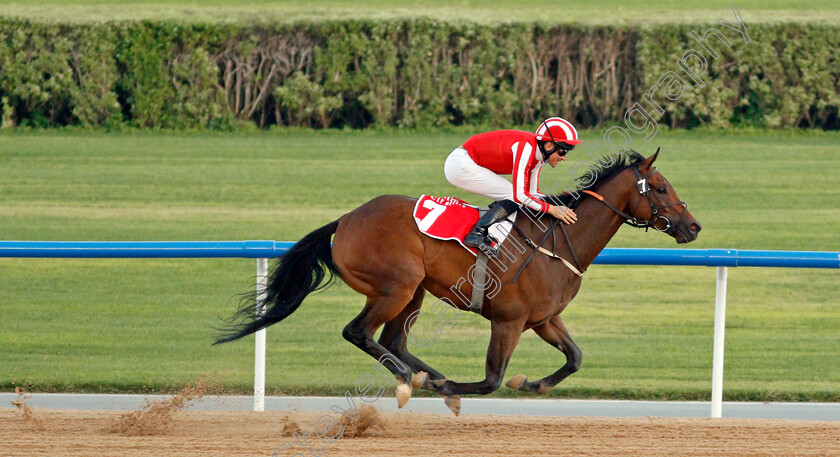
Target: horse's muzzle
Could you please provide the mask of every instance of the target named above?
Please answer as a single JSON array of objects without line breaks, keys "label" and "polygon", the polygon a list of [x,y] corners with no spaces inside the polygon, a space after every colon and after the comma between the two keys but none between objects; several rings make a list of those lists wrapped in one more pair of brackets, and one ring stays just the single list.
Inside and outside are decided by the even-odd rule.
[{"label": "horse's muzzle", "polygon": [[680,226],[678,226],[675,234],[675,238],[678,244],[681,244],[691,242],[697,239],[700,231],[702,230],[702,225],[696,220],[691,222],[683,224]]}]

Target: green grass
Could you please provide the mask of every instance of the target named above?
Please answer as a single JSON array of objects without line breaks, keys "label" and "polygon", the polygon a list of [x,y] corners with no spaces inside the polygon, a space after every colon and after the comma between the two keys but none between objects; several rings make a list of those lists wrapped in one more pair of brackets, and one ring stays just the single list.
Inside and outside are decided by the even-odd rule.
[{"label": "green grass", "polygon": [[[0,232],[5,240],[191,240],[296,239],[382,193],[450,195],[485,203],[446,184],[441,168],[446,155],[472,132],[465,129],[451,132],[416,133],[283,130],[248,134],[150,133],[105,134],[68,131],[17,131],[0,133]],[[236,304],[227,298],[253,288],[253,260],[104,260],[0,259],[0,390],[22,385],[36,391],[93,391],[148,392],[175,389],[205,374],[226,392],[249,392],[253,374],[253,339],[210,347],[219,316],[231,314]],[[738,132],[734,133],[662,132],[651,144],[633,143],[645,155],[662,145],[658,166],[705,227],[694,248],[840,250],[840,173],[840,135],[833,133]],[[564,320],[584,353],[583,369],[551,392],[555,396],[576,397],[707,399],[710,385],[715,270],[707,268],[593,266],[577,298],[564,313]],[[729,288],[725,399],[840,400],[840,316],[837,306],[840,272],[831,270],[731,269]],[[362,309],[363,298],[342,284],[307,300],[296,314],[268,330],[268,393],[342,394],[361,376],[370,373],[374,361],[341,338],[341,328]],[[481,318],[465,314],[432,346],[414,352],[453,379],[467,381],[482,379],[489,324]],[[528,331],[514,355],[507,376],[523,371],[532,378],[550,373],[563,363],[562,355]],[[668,236],[622,228],[610,247],[677,247]],[[421,339],[435,331],[431,315],[419,318],[416,332]],[[543,172],[544,184],[568,175],[568,166]],[[602,134],[589,130],[581,136],[591,142]],[[516,395],[504,387],[497,395]]]},{"label": "green grass", "polygon": [[[242,21],[265,22],[358,18],[380,18],[431,17],[449,20],[463,20],[484,22],[541,21],[551,23],[619,24],[626,23],[716,23],[719,18],[732,19],[732,1],[681,2],[666,0],[651,1],[633,0],[628,1],[608,0],[551,2],[535,0],[499,0],[491,2],[472,0],[435,0],[410,3],[394,1],[360,2],[348,0],[330,0],[315,2],[300,0],[244,0],[236,2],[229,0],[176,1],[172,0],[32,0],[28,1],[0,1],[0,15],[66,22],[83,22],[113,20],[159,19],[185,19],[197,22],[225,22]],[[737,2],[745,23],[790,21],[840,23],[840,9],[833,0],[816,0],[797,2],[790,0],[750,1]]]}]

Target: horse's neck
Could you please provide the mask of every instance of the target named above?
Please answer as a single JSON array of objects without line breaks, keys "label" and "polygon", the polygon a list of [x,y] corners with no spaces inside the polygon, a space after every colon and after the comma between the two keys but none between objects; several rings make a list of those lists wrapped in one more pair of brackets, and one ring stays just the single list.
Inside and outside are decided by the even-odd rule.
[{"label": "horse's neck", "polygon": [[[606,246],[622,225],[624,219],[602,202],[592,197],[588,197],[583,200],[575,211],[578,219],[574,224],[565,226],[575,254],[584,269],[588,268],[597,256]],[[633,187],[623,182],[623,176],[617,176],[599,187],[599,192],[605,199],[618,208],[626,211],[626,207],[632,195],[632,191],[620,191]],[[554,237],[557,241],[557,252],[570,251],[558,223]]]},{"label": "horse's neck", "polygon": [[[624,222],[625,219],[599,200],[589,197],[580,204],[576,212],[578,217],[577,222],[571,226],[569,235],[583,268],[587,268],[610,241]],[[625,176],[619,175],[600,186],[599,193],[610,203],[617,208],[627,212],[626,208],[635,190],[633,186],[626,182]]]}]

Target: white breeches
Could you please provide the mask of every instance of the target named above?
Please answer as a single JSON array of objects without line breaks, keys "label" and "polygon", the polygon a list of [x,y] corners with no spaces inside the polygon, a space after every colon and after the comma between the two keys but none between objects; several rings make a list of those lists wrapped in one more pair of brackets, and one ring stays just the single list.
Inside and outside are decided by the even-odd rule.
[{"label": "white breeches", "polygon": [[474,162],[465,149],[458,147],[447,157],[444,167],[445,177],[452,185],[475,194],[484,196],[493,200],[513,200],[513,186],[511,182],[488,169],[480,166]]}]

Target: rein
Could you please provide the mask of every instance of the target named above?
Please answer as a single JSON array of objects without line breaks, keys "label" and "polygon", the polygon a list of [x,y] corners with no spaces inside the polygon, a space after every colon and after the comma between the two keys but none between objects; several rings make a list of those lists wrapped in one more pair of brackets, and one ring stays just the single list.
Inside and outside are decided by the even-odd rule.
[{"label": "rein", "polygon": [[573,248],[565,228],[560,224],[562,230],[574,260],[577,264],[577,268],[565,259],[556,254],[556,240],[554,240],[552,251],[551,252],[541,246],[547,239],[549,234],[554,235],[554,230],[561,221],[555,218],[550,227],[538,244],[533,241],[523,233],[521,229],[514,223],[513,227],[530,247],[534,250],[515,274],[511,282],[515,282],[518,277],[533,258],[538,251],[550,257],[561,261],[573,272],[580,277],[586,270],[582,268]]},{"label": "rein", "polygon": [[[582,190],[581,192],[589,195],[601,202],[624,219],[623,223],[646,231],[650,228],[662,232],[670,234],[680,225],[687,210],[687,204],[683,201],[661,206],[655,204],[650,193],[650,187],[647,179],[658,171],[654,167],[647,175],[642,176],[637,162],[632,167],[637,178],[636,186],[640,195],[647,197],[652,212],[651,219],[643,219],[628,214],[620,210],[599,194],[590,190]],[[560,224],[560,220],[555,218],[550,228],[545,234],[538,244],[526,236],[514,222],[513,227],[530,247],[534,250],[517,272],[511,281],[514,282],[534,257],[538,251],[552,258],[560,260],[573,272],[578,276],[582,276],[586,271],[580,263],[564,225]],[[554,231],[559,224],[574,261],[576,265],[572,264],[562,257],[556,254],[556,239],[554,239]],[[684,208],[677,223],[673,224],[666,216],[658,214],[660,210],[681,204]],[[553,246],[551,252],[541,246],[547,239],[550,233],[553,238]],[[656,224],[661,220],[665,220],[665,228],[659,229]],[[633,212],[638,208],[638,203]]]}]

